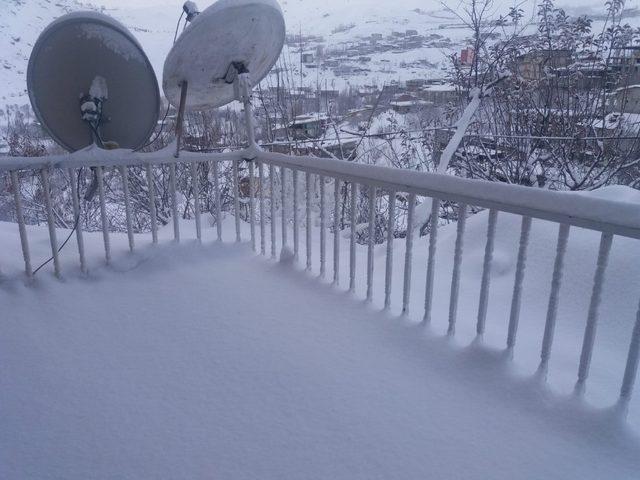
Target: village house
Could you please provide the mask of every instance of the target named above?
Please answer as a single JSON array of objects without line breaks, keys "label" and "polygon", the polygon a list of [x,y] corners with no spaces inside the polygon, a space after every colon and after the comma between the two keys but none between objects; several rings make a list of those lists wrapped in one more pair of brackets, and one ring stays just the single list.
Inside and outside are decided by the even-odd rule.
[{"label": "village house", "polygon": [[557,70],[569,66],[572,62],[571,50],[536,50],[524,54],[519,57],[517,61],[516,70],[519,76],[526,80],[541,80],[548,70]]},{"label": "village house", "polygon": [[611,93],[609,105],[612,111],[628,113],[633,113],[640,114],[640,84],[636,84],[618,88]]},{"label": "village house", "polygon": [[322,136],[326,130],[328,119],[327,115],[320,114],[315,115],[302,115],[295,117],[293,122],[289,125],[295,139],[314,139]]}]

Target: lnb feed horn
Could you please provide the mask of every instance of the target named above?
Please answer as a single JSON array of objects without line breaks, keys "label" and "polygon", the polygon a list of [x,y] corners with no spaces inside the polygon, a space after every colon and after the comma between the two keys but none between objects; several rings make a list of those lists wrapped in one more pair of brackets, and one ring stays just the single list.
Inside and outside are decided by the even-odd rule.
[{"label": "lnb feed horn", "polygon": [[191,1],[186,1],[183,6],[183,11],[185,15],[186,13],[186,19],[188,22],[192,22],[200,13],[200,12],[195,2]]}]

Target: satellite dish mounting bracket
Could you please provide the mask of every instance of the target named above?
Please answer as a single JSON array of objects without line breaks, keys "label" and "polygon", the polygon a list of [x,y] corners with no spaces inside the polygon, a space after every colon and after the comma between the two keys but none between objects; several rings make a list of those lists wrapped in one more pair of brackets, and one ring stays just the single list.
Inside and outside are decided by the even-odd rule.
[{"label": "satellite dish mounting bracket", "polygon": [[229,66],[224,78],[224,82],[228,84],[233,84],[235,99],[246,105],[247,100],[251,101],[251,91],[253,86],[251,82],[249,71],[244,62],[232,62]]},{"label": "satellite dish mounting bracket", "polygon": [[247,130],[249,156],[247,154],[244,159],[247,161],[254,161],[260,148],[256,143],[255,134],[254,119],[252,109],[252,89],[253,87],[249,71],[243,62],[232,62],[225,76],[226,83],[233,83],[235,99],[242,103],[244,108],[245,122],[245,126]]},{"label": "satellite dish mounting bracket", "polygon": [[99,129],[102,122],[102,116],[103,110],[102,106],[104,100],[99,98],[94,97],[87,93],[80,98],[80,112],[82,120],[86,123],[90,130],[95,144],[102,148],[101,137],[99,133]]}]

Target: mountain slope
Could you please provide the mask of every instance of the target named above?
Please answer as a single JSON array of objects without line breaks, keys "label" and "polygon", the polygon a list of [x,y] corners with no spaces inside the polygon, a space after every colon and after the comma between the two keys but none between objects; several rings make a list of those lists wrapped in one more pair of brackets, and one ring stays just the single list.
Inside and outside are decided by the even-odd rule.
[{"label": "mountain slope", "polygon": [[[438,0],[396,0],[392,3],[372,0],[327,0],[320,2],[309,0],[280,0],[289,33],[321,36],[325,50],[347,51],[373,33],[386,36],[395,31],[415,30],[422,35],[440,35],[445,41],[416,48],[373,54],[362,74],[340,76],[329,70],[321,70],[321,80],[327,80],[336,88],[343,88],[346,84],[381,83],[409,78],[442,76],[441,68],[445,65],[447,55],[465,45],[469,33],[451,11],[446,11]],[[48,0],[4,0],[0,12],[0,45],[2,49],[0,60],[0,109],[7,105],[28,103],[26,92],[26,73],[29,55],[40,32],[54,19],[69,12],[86,9],[102,11],[121,21],[135,34],[145,49],[160,79],[164,59],[170,48],[182,4],[182,0]],[[602,2],[594,0],[580,1],[580,11],[573,0],[558,1],[574,15],[602,13]],[[492,9],[494,14],[505,13],[513,3],[509,0],[497,0]],[[285,49],[284,53],[291,65],[299,64],[299,53],[293,49]],[[527,18],[535,12],[537,1],[530,0],[521,6]],[[318,80],[318,69],[302,67],[311,84]],[[639,0],[627,2],[627,9],[638,8]],[[449,2],[456,11],[462,11],[461,2]],[[197,2],[202,10],[213,2],[208,0]],[[638,17],[632,17],[629,23],[638,23]],[[313,51],[314,43],[308,48]]]}]

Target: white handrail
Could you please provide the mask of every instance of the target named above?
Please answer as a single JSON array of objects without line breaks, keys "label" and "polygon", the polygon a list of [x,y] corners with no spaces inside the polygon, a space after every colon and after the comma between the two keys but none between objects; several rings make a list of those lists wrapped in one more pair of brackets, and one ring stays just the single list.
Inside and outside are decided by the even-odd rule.
[{"label": "white handrail", "polygon": [[468,179],[445,175],[349,162],[330,159],[304,156],[292,156],[269,152],[261,152],[258,157],[263,161],[291,168],[295,168],[330,177],[338,177],[345,181],[352,181],[397,191],[473,205],[560,223],[568,224],[623,236],[640,239],[640,206],[627,203],[592,197],[574,192],[563,192],[474,179]]},{"label": "white handrail", "polygon": [[176,163],[241,161],[250,157],[277,166],[302,170],[307,172],[378,187],[472,205],[595,230],[602,232],[640,239],[640,207],[636,205],[569,192],[555,191],[474,179],[467,179],[445,175],[384,167],[306,156],[296,156],[246,149],[223,153],[184,153],[176,160],[168,147],[161,151],[148,154],[126,152],[121,150],[107,151],[86,150],[67,155],[46,157],[0,157],[0,173],[15,170],[35,170],[45,168],[64,168],[126,166],[168,165]]}]

